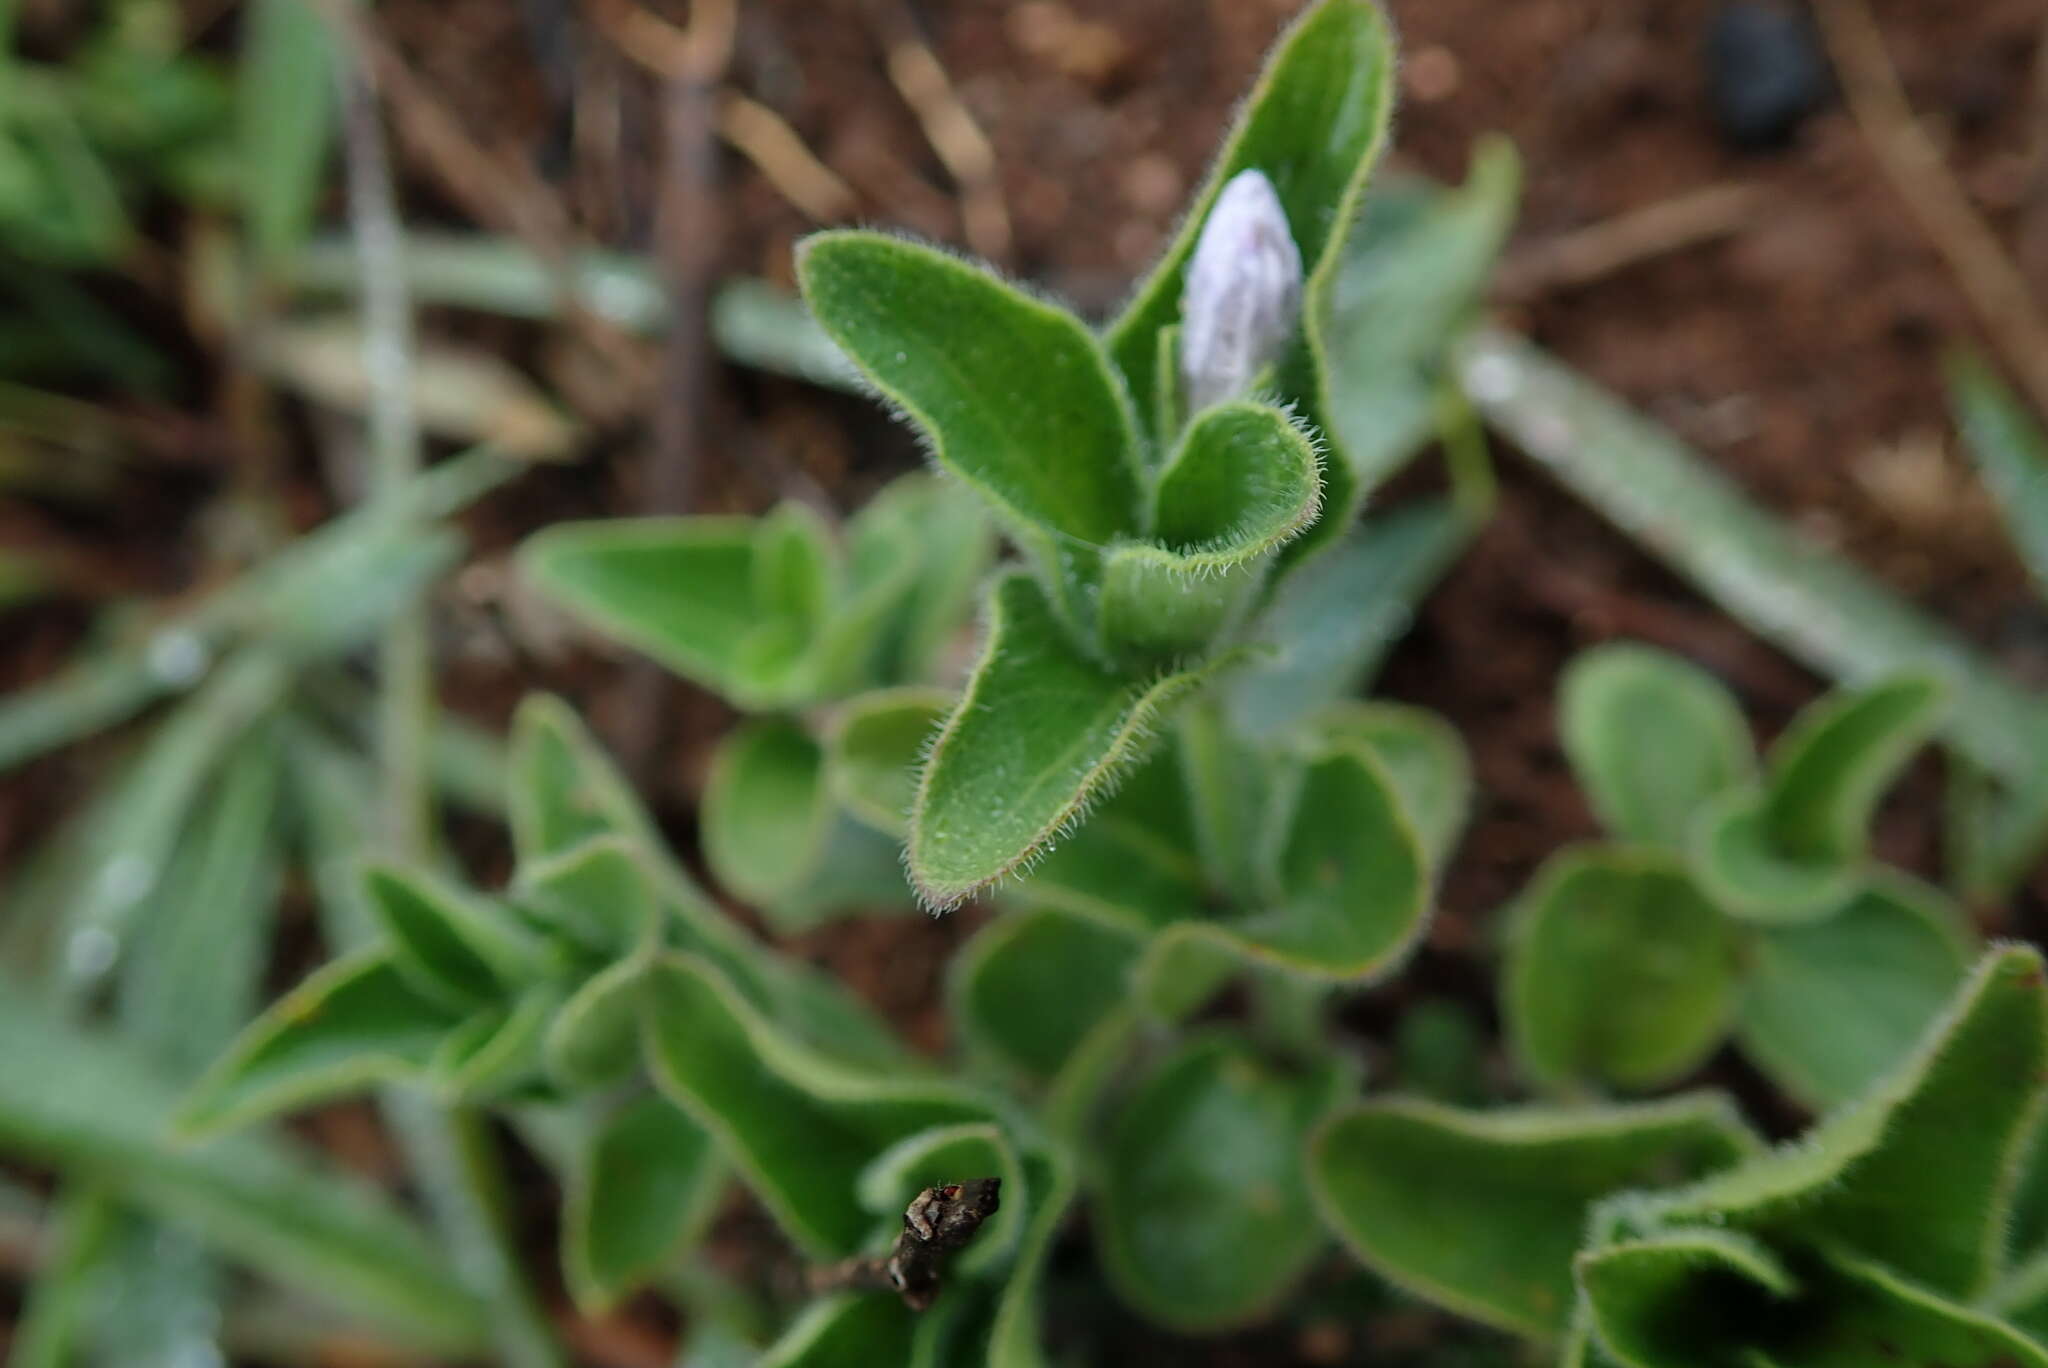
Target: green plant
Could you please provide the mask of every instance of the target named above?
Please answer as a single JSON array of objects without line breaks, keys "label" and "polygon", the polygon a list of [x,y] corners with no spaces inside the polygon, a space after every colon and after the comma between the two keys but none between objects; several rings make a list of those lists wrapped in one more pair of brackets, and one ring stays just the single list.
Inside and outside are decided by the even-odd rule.
[{"label": "green plant", "polygon": [[2048,1039],[2048,993],[2038,952],[2008,945],[1985,955],[1908,1058],[1802,1138],[1766,1152],[1725,1101],[1706,1095],[1607,1109],[1475,1113],[1399,1099],[1367,1101],[1327,1121],[1311,1145],[1310,1178],[1322,1208],[1362,1259],[1420,1295],[1519,1335],[1556,1345],[1560,1364],[1671,1368],[1726,1364],[2024,1365],[2048,1362],[2039,1342],[2039,1261],[2034,1247],[2007,1235],[2039,1119]]},{"label": "green plant", "polygon": [[1502,989],[1503,1014],[1524,1066],[1538,1081],[1646,1090],[1690,1073],[1733,1030],[1745,1053],[1791,1096],[1822,1107],[1847,1101],[1893,1064],[1947,998],[1966,966],[1972,933],[1961,913],[1939,890],[1869,862],[1867,829],[1877,798],[1939,720],[1939,690],[1925,678],[1908,676],[1822,699],[1793,720],[1760,772],[1745,722],[1724,685],[1683,660],[1638,645],[1612,644],[1586,652],[1567,671],[1560,690],[1560,736],[1595,810],[1622,844],[1583,847],[1552,857],[1513,910]]},{"label": "green plant", "polygon": [[[1303,1135],[1356,1084],[1356,1069],[1317,1029],[1330,994],[1387,973],[1415,944],[1466,803],[1463,752],[1447,726],[1419,709],[1352,700],[1411,606],[1486,510],[1486,457],[1439,379],[1444,342],[1469,310],[1508,219],[1514,163],[1491,147],[1463,191],[1394,190],[1346,240],[1385,113],[1390,50],[1378,11],[1359,0],[1322,0],[1283,40],[1180,244],[1125,318],[1100,339],[1070,316],[949,257],[873,234],[826,235],[803,256],[810,299],[847,346],[922,416],[945,477],[907,476],[837,530],[809,511],[553,528],[522,554],[533,581],[581,617],[754,713],[720,749],[703,803],[704,852],[720,882],[788,927],[874,899],[908,902],[892,849],[908,833],[912,874],[934,902],[963,895],[1011,868],[1003,912],[966,950],[948,988],[963,1052],[950,1072],[919,1061],[836,986],[746,934],[698,889],[599,748],[561,704],[536,699],[519,716],[505,770],[517,865],[505,889],[486,895],[414,863],[378,863],[330,891],[382,934],[311,977],[257,1020],[187,1099],[185,1126],[206,1134],[387,1081],[499,1110],[566,1175],[563,1265],[578,1300],[596,1307],[673,1273],[730,1178],[743,1180],[807,1259],[845,1261],[885,1247],[914,1193],[949,1179],[1000,1177],[1002,1206],[947,1269],[945,1290],[921,1317],[893,1299],[839,1294],[801,1314],[767,1353],[766,1363],[1039,1363],[1047,1255],[1084,1186],[1094,1199],[1100,1258],[1126,1302],[1166,1326],[1212,1331],[1269,1314],[1327,1248],[1302,1179]],[[1256,166],[1272,170],[1279,208],[1249,179],[1261,271],[1290,266],[1276,231],[1304,258],[1301,318],[1265,307],[1290,295],[1286,270],[1264,276],[1249,314],[1265,335],[1185,375],[1174,341],[1186,261],[1203,256],[1216,188]],[[987,567],[978,504],[987,504],[1027,558],[988,584],[981,659],[958,702],[932,682]],[[1351,526],[1361,495],[1439,435],[1451,460],[1452,487]],[[1019,803],[954,877],[925,857],[958,810]],[[1172,1030],[1242,973],[1260,1004],[1249,1026]],[[849,893],[838,832],[892,855],[887,883]],[[1184,414],[1182,383],[1230,390]],[[1217,322],[1229,323],[1240,282],[1224,281]],[[1089,802],[1096,810],[1064,840],[1051,832]],[[1230,1136],[1231,1170],[1213,1163],[1215,1136]],[[714,1323],[717,1304],[680,1293]]]}]

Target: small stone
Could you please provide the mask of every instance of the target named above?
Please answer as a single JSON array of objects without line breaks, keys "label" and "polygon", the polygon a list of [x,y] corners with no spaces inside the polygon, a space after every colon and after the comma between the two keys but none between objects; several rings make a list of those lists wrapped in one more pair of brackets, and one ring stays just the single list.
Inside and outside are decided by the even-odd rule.
[{"label": "small stone", "polygon": [[1722,5],[1711,22],[1706,51],[1708,87],[1712,112],[1722,136],[1739,147],[1757,149],[1784,146],[1796,132],[1803,121],[1829,97],[1830,75],[1811,21],[1801,12],[1764,0],[1736,0]]}]

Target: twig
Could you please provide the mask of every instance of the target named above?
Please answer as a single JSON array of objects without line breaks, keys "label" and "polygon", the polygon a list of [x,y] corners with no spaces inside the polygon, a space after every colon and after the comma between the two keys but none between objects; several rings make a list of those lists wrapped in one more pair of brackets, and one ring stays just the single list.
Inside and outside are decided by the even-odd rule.
[{"label": "twig", "polygon": [[353,7],[330,0],[317,0],[323,13],[364,65],[372,71],[390,107],[396,129],[413,152],[431,169],[444,189],[477,222],[513,237],[557,271],[564,321],[632,386],[643,391],[652,384],[653,372],[641,350],[626,333],[581,306],[568,278],[578,235],[554,190],[524,162],[483,144],[461,125],[399,53]]},{"label": "twig", "polygon": [[852,1259],[813,1270],[808,1281],[814,1295],[842,1291],[896,1290],[912,1311],[924,1311],[934,1303],[942,1287],[946,1263],[953,1254],[964,1248],[999,1207],[1000,1178],[984,1178],[922,1190],[905,1211],[904,1227],[888,1255]]},{"label": "twig", "polygon": [[730,145],[745,155],[782,196],[816,223],[840,222],[852,215],[859,201],[851,186],[812,152],[795,129],[771,108],[740,93],[728,91],[719,101],[719,131]]},{"label": "twig", "polygon": [[1820,0],[1816,7],[1852,113],[1898,192],[1944,259],[1992,340],[2040,410],[2048,413],[2048,323],[2040,314],[2025,279],[1945,164],[1941,151],[1914,116],[1880,29],[1864,0]]},{"label": "twig", "polygon": [[931,147],[960,187],[963,228],[969,245],[983,257],[998,264],[1008,262],[1013,244],[1012,225],[1002,191],[994,148],[955,91],[946,71],[920,33],[903,0],[870,0],[870,11],[883,39],[889,77],[921,123]]},{"label": "twig", "polygon": [[[737,91],[727,90],[719,96],[717,130],[726,142],[748,159],[783,197],[816,223],[841,221],[853,212],[858,200],[853,189],[809,148],[798,132],[773,109]],[[731,24],[724,15],[717,16],[712,26],[713,40],[695,32],[703,16],[686,30],[628,0],[593,0],[588,9],[597,26],[623,56],[667,81],[716,79],[714,38]]]},{"label": "twig", "polygon": [[1509,255],[1497,276],[1495,290],[1506,299],[1527,299],[1553,290],[1579,288],[1630,267],[1738,232],[1755,219],[1763,189],[1751,184],[1733,183],[1703,187],[1530,245]]}]

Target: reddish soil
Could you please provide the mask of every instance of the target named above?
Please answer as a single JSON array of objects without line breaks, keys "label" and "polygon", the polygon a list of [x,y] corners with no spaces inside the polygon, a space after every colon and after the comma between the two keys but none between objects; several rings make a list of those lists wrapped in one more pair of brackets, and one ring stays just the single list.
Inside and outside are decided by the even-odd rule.
[{"label": "reddish soil", "polygon": [[[1501,301],[1507,319],[1683,433],[1763,501],[1857,558],[2030,679],[2048,683],[2048,624],[1951,439],[1937,373],[1942,348],[1976,336],[1964,300],[1839,103],[1829,103],[1783,151],[1746,154],[1724,144],[1707,113],[1701,57],[1710,0],[1391,0],[1406,55],[1396,161],[1444,177],[1460,177],[1474,137],[1503,130],[1521,147],[1529,180],[1514,256],[1588,225],[1723,181],[1767,187],[1752,218],[1725,237],[1624,268],[1591,283]],[[1446,992],[1485,1006],[1493,913],[1558,845],[1597,834],[1561,763],[1552,720],[1553,680],[1572,651],[1611,636],[1635,636],[1693,655],[1732,682],[1766,737],[1819,688],[1504,451],[1500,514],[1419,618],[1385,674],[1387,692],[1443,711],[1476,756],[1480,800],[1427,955],[1398,993]],[[1101,313],[1155,251],[1292,0],[1070,0],[1069,5],[927,0],[917,10],[936,52],[991,141],[1015,235],[1008,268]],[[603,43],[535,48],[520,12],[579,8],[559,0],[386,0],[388,32],[444,110],[488,145],[544,170],[595,242],[646,246],[660,111],[655,85]],[[547,651],[505,595],[496,557],[546,520],[636,510],[647,482],[645,416],[662,400],[536,329],[434,319],[543,369],[604,431],[592,463],[534,474],[472,519],[488,559],[452,597],[447,703],[495,723],[529,687],[563,689],[616,737],[633,711],[630,664],[584,647]],[[849,0],[752,0],[743,11],[735,84],[782,114],[858,195],[858,217],[965,246],[959,195],[886,73],[869,7]],[[2048,218],[2038,0],[1880,0],[1875,6],[1918,110],[1946,147],[1953,169],[2038,283],[2048,271]],[[783,493],[817,493],[845,506],[916,457],[910,438],[859,403],[723,367],[715,377],[695,490],[702,510],[758,510]],[[122,514],[0,509],[0,529],[62,545],[97,585],[155,592],[198,574],[199,510],[216,479],[201,453],[225,450],[200,357],[185,412]],[[944,1043],[935,1003],[942,966],[973,921],[856,924],[813,934],[799,947],[871,997],[928,1047]],[[1245,1364],[1385,1362],[1408,1346],[1438,1344],[1442,1322],[1403,1311],[1358,1332],[1318,1311],[1268,1333],[1127,1360]],[[791,243],[812,225],[746,162],[728,152],[722,161],[720,267],[787,282]],[[659,695],[668,743],[650,772],[680,835],[725,709],[687,686],[669,682]],[[79,637],[87,614],[74,600],[0,618],[0,688],[44,675]],[[62,756],[0,781],[0,861],[19,854],[89,772]],[[1903,864],[1934,873],[1938,792],[1931,763],[1885,811],[1882,843]],[[418,221],[470,224],[443,166],[405,148],[407,212]],[[639,1330],[587,1328],[578,1340],[590,1363],[640,1364],[660,1322],[627,1317]],[[294,512],[310,519],[322,505],[314,461],[297,451],[281,460]],[[1996,922],[2038,934],[2044,881]],[[587,132],[569,141],[553,88],[572,90]],[[1373,1032],[1390,1014],[1368,1001],[1354,1022]],[[730,1227],[742,1245],[759,1233],[742,1215]],[[1342,1283],[1321,1289],[1317,1305],[1341,1304]]]}]

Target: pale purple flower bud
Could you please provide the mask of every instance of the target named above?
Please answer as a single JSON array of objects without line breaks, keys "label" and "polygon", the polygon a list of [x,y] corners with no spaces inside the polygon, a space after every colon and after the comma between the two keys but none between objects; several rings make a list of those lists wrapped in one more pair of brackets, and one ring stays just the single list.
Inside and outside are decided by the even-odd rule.
[{"label": "pale purple flower bud", "polygon": [[1303,285],[1303,263],[1277,194],[1265,173],[1249,168],[1235,175],[1220,192],[1197,241],[1186,275],[1179,346],[1184,403],[1189,414],[1246,391],[1261,370],[1278,358],[1298,322]]}]

